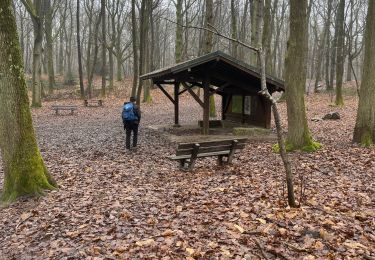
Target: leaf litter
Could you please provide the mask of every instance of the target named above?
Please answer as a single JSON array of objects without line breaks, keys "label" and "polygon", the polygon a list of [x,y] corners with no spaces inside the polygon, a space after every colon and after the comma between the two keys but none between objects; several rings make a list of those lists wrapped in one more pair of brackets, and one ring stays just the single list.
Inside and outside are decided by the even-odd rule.
[{"label": "leaf litter", "polygon": [[[304,190],[300,209],[290,209],[285,203],[284,174],[281,159],[271,151],[272,142],[249,142],[241,155],[236,157],[232,166],[217,167],[214,158],[199,160],[194,171],[190,173],[179,171],[175,162],[168,161],[165,157],[174,153],[176,146],[159,133],[145,127],[151,125],[173,123],[173,107],[167,99],[158,92],[153,92],[154,103],[142,106],[143,117],[140,130],[140,146],[135,152],[124,153],[124,133],[120,116],[122,100],[115,98],[106,99],[102,108],[83,108],[78,100],[46,102],[44,108],[33,111],[34,122],[41,150],[47,166],[59,184],[59,189],[49,192],[43,197],[22,199],[0,211],[0,258],[10,259],[81,258],[136,259],[256,259],[264,258],[298,259],[364,259],[374,259],[375,231],[374,183],[375,169],[375,147],[363,148],[351,143],[357,105],[357,99],[349,96],[344,108],[335,108],[342,116],[341,120],[335,121],[309,122],[312,135],[325,146],[316,153],[294,152],[290,154],[295,175],[296,194],[299,199],[302,178]],[[307,97],[307,114],[309,119],[332,111],[328,95],[320,94]],[[201,110],[192,98],[185,96],[181,99],[181,124],[194,122],[201,117]],[[55,116],[49,107],[56,102],[80,105],[77,116]],[[286,124],[286,104],[280,104],[285,130]],[[4,180],[1,173],[0,182],[1,186]]]}]

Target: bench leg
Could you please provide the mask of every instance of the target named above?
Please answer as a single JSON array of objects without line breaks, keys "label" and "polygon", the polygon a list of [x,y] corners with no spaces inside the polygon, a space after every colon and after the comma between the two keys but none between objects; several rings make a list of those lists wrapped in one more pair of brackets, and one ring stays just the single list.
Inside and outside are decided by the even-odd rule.
[{"label": "bench leg", "polygon": [[200,144],[195,144],[192,152],[191,157],[189,161],[189,163],[188,170],[190,171],[194,168],[198,153],[200,148]]},{"label": "bench leg", "polygon": [[231,164],[233,159],[236,147],[238,143],[238,141],[237,140],[233,140],[232,143],[231,149],[229,154],[228,156],[227,163],[230,164]]},{"label": "bench leg", "polygon": [[219,166],[223,166],[224,164],[223,158],[224,156],[223,155],[219,155],[218,158],[218,164]]},{"label": "bench leg", "polygon": [[188,166],[187,170],[190,171],[192,171],[195,165],[196,159],[195,157],[195,159],[191,159]]},{"label": "bench leg", "polygon": [[186,159],[181,159],[180,161],[179,159],[180,167],[178,167],[182,170],[185,169],[185,163]]}]

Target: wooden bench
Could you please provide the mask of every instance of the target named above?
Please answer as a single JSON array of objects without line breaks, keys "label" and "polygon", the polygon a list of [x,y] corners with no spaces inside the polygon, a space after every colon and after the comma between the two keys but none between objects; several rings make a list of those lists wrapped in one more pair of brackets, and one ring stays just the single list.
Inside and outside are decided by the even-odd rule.
[{"label": "wooden bench", "polygon": [[103,101],[99,99],[100,100],[86,100],[88,99],[84,100],[84,106],[87,107],[99,107],[103,105]]},{"label": "wooden bench", "polygon": [[54,105],[50,108],[53,110],[55,110],[55,114],[57,115],[59,114],[59,110],[70,110],[70,111],[73,116],[74,111],[78,109],[77,106],[73,105]]},{"label": "wooden bench", "polygon": [[[178,160],[180,163],[180,169],[185,170],[192,170],[195,164],[197,158],[217,156],[219,165],[223,165],[224,163],[229,164],[231,163],[235,153],[240,152],[245,146],[246,138],[240,138],[240,139],[208,141],[207,142],[185,143],[179,144],[175,155],[167,157],[172,160]],[[223,159],[226,158],[226,160]]]}]

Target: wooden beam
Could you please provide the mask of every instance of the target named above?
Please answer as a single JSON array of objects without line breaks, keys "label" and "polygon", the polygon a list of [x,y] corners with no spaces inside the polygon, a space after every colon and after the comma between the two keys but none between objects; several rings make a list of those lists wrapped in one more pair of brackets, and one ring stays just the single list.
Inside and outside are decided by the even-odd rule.
[{"label": "wooden beam", "polygon": [[[227,95],[226,102],[224,108],[225,113],[228,111],[230,103],[231,103],[233,96],[234,95],[230,95],[229,98]],[[223,111],[222,113],[224,113]]]},{"label": "wooden beam", "polygon": [[199,104],[203,109],[204,107],[204,102],[201,101],[201,100],[195,93],[191,88],[195,86],[194,85],[190,86],[188,86],[186,82],[184,82],[182,83],[185,88],[190,94]]},{"label": "wooden beam", "polygon": [[209,133],[209,113],[210,103],[209,105],[210,97],[209,89],[210,79],[208,78],[206,78],[203,83],[204,96],[203,117],[203,135],[208,135]]},{"label": "wooden beam", "polygon": [[158,83],[156,84],[161,91],[170,99],[173,104],[175,104],[175,101],[163,87]]},{"label": "wooden beam", "polygon": [[212,94],[216,94],[218,92],[231,85],[233,83],[226,82],[228,83],[226,83],[214,90]]},{"label": "wooden beam", "polygon": [[175,121],[175,126],[180,126],[179,123],[179,93],[180,83],[175,83],[174,88],[174,105]]},{"label": "wooden beam", "polygon": [[225,116],[227,109],[228,104],[226,103],[229,103],[229,96],[227,95],[222,95],[222,120],[225,120]]},{"label": "wooden beam", "polygon": [[195,86],[194,84],[193,84],[189,86],[188,86],[186,82],[182,82],[182,84],[184,88],[183,90],[179,92],[179,96],[180,95],[187,91]]}]

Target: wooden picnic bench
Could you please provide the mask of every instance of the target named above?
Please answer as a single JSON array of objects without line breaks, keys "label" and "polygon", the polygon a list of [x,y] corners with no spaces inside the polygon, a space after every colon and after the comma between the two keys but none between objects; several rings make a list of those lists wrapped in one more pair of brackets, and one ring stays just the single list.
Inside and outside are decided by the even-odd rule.
[{"label": "wooden picnic bench", "polygon": [[84,102],[85,107],[99,107],[103,105],[103,101],[101,99],[97,100],[91,100],[85,99]]},{"label": "wooden picnic bench", "polygon": [[55,114],[58,115],[60,110],[70,110],[70,111],[73,116],[74,111],[78,109],[76,105],[54,105],[50,108],[53,110],[55,110]]},{"label": "wooden picnic bench", "polygon": [[[227,164],[231,163],[235,153],[240,152],[245,146],[246,138],[239,138],[241,139],[221,140],[200,142],[188,143],[183,143],[179,144],[175,155],[167,157],[172,160],[178,160],[180,163],[180,169],[185,170],[192,170],[195,164],[197,158],[217,156],[219,165]],[[223,159],[226,158],[226,160]]]}]

